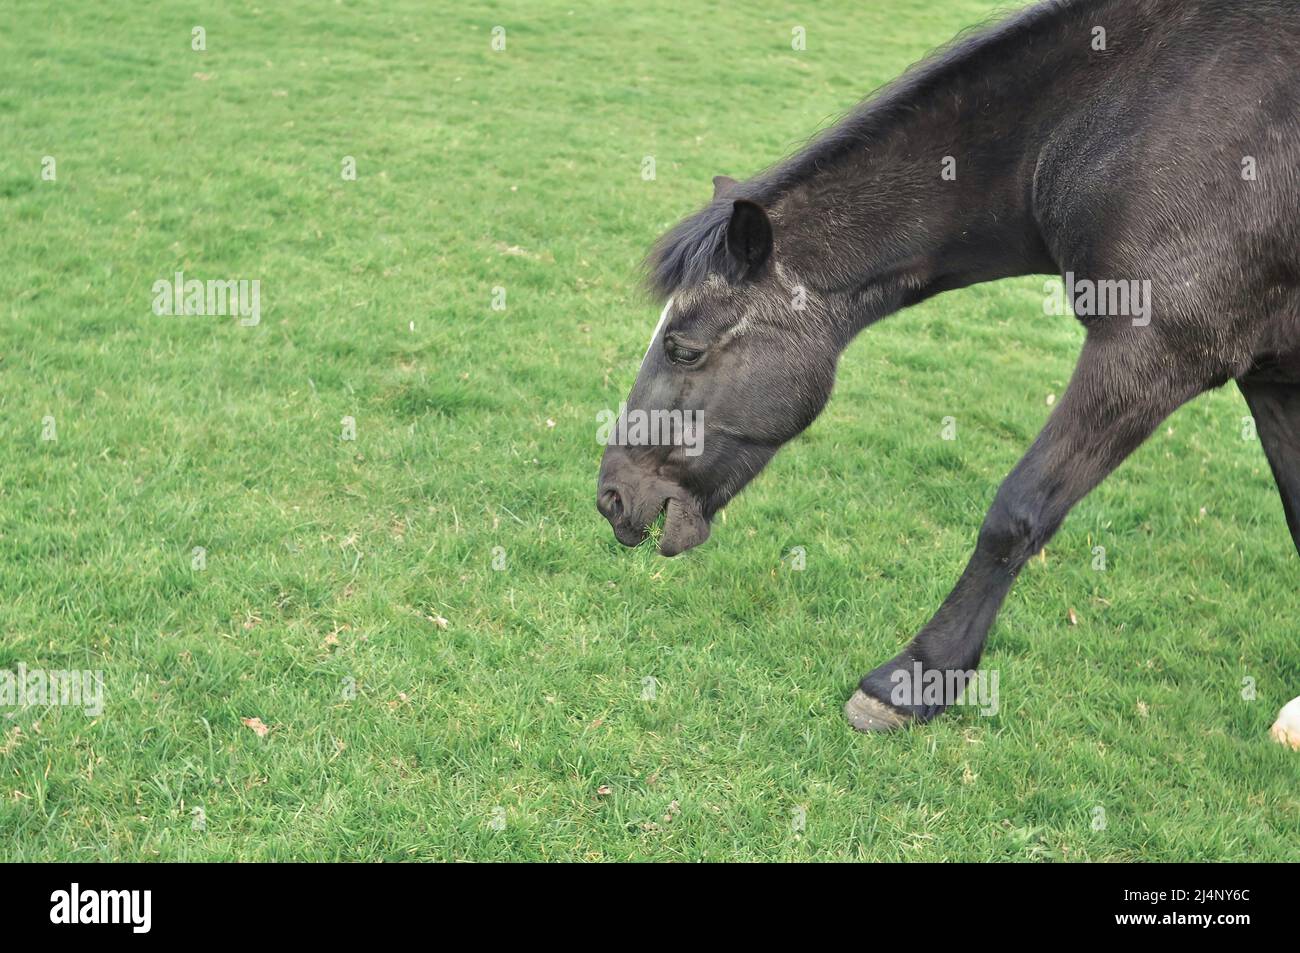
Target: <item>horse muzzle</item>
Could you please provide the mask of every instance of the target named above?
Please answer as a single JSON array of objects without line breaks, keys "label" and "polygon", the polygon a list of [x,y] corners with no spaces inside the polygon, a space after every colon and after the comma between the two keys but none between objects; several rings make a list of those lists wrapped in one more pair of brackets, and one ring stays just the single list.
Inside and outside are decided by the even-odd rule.
[{"label": "horse muzzle", "polygon": [[621,455],[612,457],[608,450],[602,464],[597,493],[597,509],[609,522],[618,541],[628,547],[639,545],[646,538],[650,524],[662,513],[667,514],[658,552],[665,556],[674,556],[703,542],[709,537],[710,525],[698,502],[691,493],[681,486],[657,476],[647,476]]}]

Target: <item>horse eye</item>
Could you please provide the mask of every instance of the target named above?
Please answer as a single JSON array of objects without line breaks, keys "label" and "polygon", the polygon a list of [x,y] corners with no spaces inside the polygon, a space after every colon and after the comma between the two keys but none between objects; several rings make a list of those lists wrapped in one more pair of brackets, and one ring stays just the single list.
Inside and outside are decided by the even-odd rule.
[{"label": "horse eye", "polygon": [[704,351],[684,347],[670,340],[667,345],[667,353],[669,360],[676,364],[687,366],[697,363],[703,355]]}]

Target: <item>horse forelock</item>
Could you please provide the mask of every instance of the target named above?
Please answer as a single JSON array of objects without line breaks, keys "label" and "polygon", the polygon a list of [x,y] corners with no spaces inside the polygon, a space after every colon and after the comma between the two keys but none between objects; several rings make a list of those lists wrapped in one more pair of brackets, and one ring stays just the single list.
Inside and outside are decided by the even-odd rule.
[{"label": "horse forelock", "polygon": [[661,301],[683,289],[702,283],[711,275],[727,275],[731,263],[725,247],[725,235],[732,208],[730,195],[726,200],[714,201],[667,232],[656,244],[647,258],[647,283],[652,293]]}]

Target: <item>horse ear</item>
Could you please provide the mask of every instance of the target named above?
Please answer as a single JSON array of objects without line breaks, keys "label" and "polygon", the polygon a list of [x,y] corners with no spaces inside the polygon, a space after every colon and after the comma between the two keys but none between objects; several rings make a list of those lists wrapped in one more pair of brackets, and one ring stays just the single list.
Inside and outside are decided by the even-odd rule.
[{"label": "horse ear", "polygon": [[718,199],[737,185],[737,181],[731,177],[720,175],[713,178],[714,193],[713,196],[714,200]]},{"label": "horse ear", "polygon": [[765,211],[755,202],[739,198],[734,203],[726,234],[726,246],[729,254],[742,268],[745,275],[750,277],[765,263],[773,248],[773,234],[771,224]]}]

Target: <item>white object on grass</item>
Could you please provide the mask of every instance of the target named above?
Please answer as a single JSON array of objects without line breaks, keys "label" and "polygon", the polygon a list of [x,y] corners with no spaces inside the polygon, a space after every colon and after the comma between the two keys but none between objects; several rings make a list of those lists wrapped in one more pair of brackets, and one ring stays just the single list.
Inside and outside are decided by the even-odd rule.
[{"label": "white object on grass", "polygon": [[1288,746],[1293,750],[1300,751],[1300,696],[1286,704],[1281,710],[1270,731],[1271,736],[1277,741]]}]

